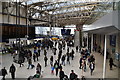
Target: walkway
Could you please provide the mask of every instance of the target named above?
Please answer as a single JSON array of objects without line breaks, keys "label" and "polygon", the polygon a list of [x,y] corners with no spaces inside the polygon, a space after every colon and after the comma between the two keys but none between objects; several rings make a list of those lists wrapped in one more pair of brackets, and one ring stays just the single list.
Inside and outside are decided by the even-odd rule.
[{"label": "walkway", "polygon": [[[96,61],[96,67],[94,71],[93,76],[90,75],[90,71],[88,65],[87,66],[87,70],[88,71],[84,72],[84,76],[87,78],[102,78],[102,72],[103,68],[102,70],[103,64],[103,56],[98,53],[93,53],[95,57]],[[65,68],[63,65],[63,69],[65,73],[65,74],[69,75],[71,70],[73,69],[75,72],[76,73],[78,74],[78,77],[81,77],[81,70],[79,68],[79,61],[80,55],[77,51],[77,53],[75,53],[75,57],[73,61],[72,60],[70,65],[68,64],[66,64]],[[28,71],[27,66],[28,66],[26,61],[24,64],[24,67],[19,67],[19,65],[15,63],[14,63],[17,68],[16,75],[17,78],[29,78],[27,77],[32,76],[34,75],[36,70],[34,69],[36,68],[30,69]],[[43,54],[39,57],[39,61],[37,62],[33,62],[34,65],[36,66],[38,62],[39,62],[42,66],[43,74],[43,78],[58,78],[58,76],[56,77],[55,75],[51,75],[51,70],[49,60],[48,63],[49,65],[46,67],[44,67],[44,63],[43,58],[44,58],[43,51],[40,53]],[[8,71],[9,72],[9,68],[13,62],[12,57],[10,54],[6,54],[2,56],[2,63],[3,61],[2,65],[4,68],[4,66],[6,67]],[[107,71],[106,75],[107,73],[106,77],[109,78],[117,78],[118,76],[118,68],[113,68],[113,70],[109,70],[109,64],[107,60],[107,66],[106,73]],[[48,52],[48,60],[52,54],[53,54],[51,50],[46,51]],[[8,73],[9,74],[5,77],[9,78],[11,77],[10,74]],[[63,52],[65,55],[66,51],[66,50],[64,50]],[[75,49],[74,50],[76,49],[73,47],[69,50],[71,51],[71,49]],[[54,56],[55,59],[57,56]],[[32,51],[33,53],[33,49],[31,49]],[[58,53],[58,50],[57,51]]]}]

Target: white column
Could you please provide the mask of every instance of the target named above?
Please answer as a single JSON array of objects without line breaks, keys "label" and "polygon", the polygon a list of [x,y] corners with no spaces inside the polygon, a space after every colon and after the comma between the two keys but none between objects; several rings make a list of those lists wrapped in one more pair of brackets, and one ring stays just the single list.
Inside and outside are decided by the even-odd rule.
[{"label": "white column", "polygon": [[107,39],[107,35],[105,35],[105,39],[104,48],[104,57],[103,70],[103,80],[105,78],[106,74],[106,51]]},{"label": "white column", "polygon": [[91,34],[91,53],[93,49],[93,34]]}]

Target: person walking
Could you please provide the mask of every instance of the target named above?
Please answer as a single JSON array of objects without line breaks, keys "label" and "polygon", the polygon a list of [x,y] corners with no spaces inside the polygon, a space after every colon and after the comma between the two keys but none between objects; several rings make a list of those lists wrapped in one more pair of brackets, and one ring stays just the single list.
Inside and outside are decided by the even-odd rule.
[{"label": "person walking", "polygon": [[65,65],[65,55],[63,55],[61,61],[62,59],[62,65],[66,66]]},{"label": "person walking", "polygon": [[57,48],[55,47],[54,46],[53,51],[54,55],[56,55]]},{"label": "person walking", "polygon": [[15,79],[15,76],[16,68],[13,63],[10,67],[9,71],[11,74],[12,79]]},{"label": "person walking", "polygon": [[91,75],[91,77],[95,68],[95,63],[93,62],[91,62],[89,66],[89,67],[91,71],[90,70]]},{"label": "person walking", "polygon": [[63,70],[61,69],[60,68],[59,76],[60,80],[63,80],[65,75]]},{"label": "person walking", "polygon": [[40,63],[38,63],[36,69],[36,74],[37,72],[40,76],[41,75],[41,71],[42,67],[41,67]]},{"label": "person walking", "polygon": [[34,62],[36,62],[36,54],[34,52],[33,57]]},{"label": "person walking", "polygon": [[47,52],[44,48],[44,56],[47,56]]},{"label": "person walking", "polygon": [[46,55],[44,58],[45,64],[45,68],[47,65],[47,61],[48,59]]},{"label": "person walking", "polygon": [[82,62],[83,58],[81,57],[79,61],[80,66],[79,69],[83,68],[82,67]]},{"label": "person walking", "polygon": [[74,55],[75,53],[73,49],[72,48],[71,57],[73,61]]},{"label": "person walking", "polygon": [[59,66],[59,69],[63,69],[61,63]]},{"label": "person walking", "polygon": [[112,58],[110,58],[109,61],[110,70],[112,70],[113,66],[117,67],[114,63]]},{"label": "person walking", "polygon": [[78,52],[78,46],[76,46],[76,52]]},{"label": "person walking", "polygon": [[3,76],[2,80],[5,80],[5,76],[7,75],[7,69],[6,71],[5,66],[2,70],[1,68],[2,76]]},{"label": "person walking", "polygon": [[36,54],[37,61],[40,60],[38,59],[39,55],[37,51]]},{"label": "person walking", "polygon": [[18,62],[19,65],[20,63],[20,67],[23,66],[24,66],[23,61],[24,58],[22,57],[21,56]]},{"label": "person walking", "polygon": [[70,55],[67,55],[67,62],[70,66]]},{"label": "person walking", "polygon": [[56,73],[56,77],[58,74],[59,65],[57,61],[55,61],[54,65]]},{"label": "person walking", "polygon": [[54,67],[55,66],[51,65],[51,74],[54,75]]},{"label": "person walking", "polygon": [[50,59],[50,64],[52,67],[53,63],[53,56],[51,56]]},{"label": "person walking", "polygon": [[38,48],[38,56],[40,56],[40,51],[41,53],[40,47],[39,45]]},{"label": "person walking", "polygon": [[32,70],[34,66],[32,64],[32,60],[30,59],[28,59],[28,68],[26,69],[29,69],[30,65]]}]

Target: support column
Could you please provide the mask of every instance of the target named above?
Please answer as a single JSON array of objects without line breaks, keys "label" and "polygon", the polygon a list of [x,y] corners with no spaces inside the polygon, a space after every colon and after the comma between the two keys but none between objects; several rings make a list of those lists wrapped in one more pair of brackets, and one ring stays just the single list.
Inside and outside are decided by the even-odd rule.
[{"label": "support column", "polygon": [[93,34],[91,34],[91,53],[93,50]]},{"label": "support column", "polygon": [[50,29],[49,36],[53,35],[52,34],[52,28],[50,23],[49,25]]},{"label": "support column", "polygon": [[50,26],[49,36],[53,35],[52,34],[51,29],[52,31],[51,20],[51,16],[49,16],[49,28]]},{"label": "support column", "polygon": [[82,45],[82,29],[83,25],[79,24],[77,24],[76,27],[75,40],[75,46],[79,46],[81,49]]},{"label": "support column", "polygon": [[88,45],[89,47],[88,39],[89,37],[87,32],[86,35],[87,43],[86,41],[87,45],[86,48],[89,49]]},{"label": "support column", "polygon": [[105,79],[106,75],[106,51],[107,39],[107,35],[105,35],[105,39],[104,48],[104,57],[103,70],[103,79]]},{"label": "support column", "polygon": [[82,38],[83,40],[82,35],[82,30],[80,29],[79,33],[79,37],[80,45],[80,49],[82,46]]},{"label": "support column", "polygon": [[76,27],[78,31],[79,29],[79,44],[81,50],[82,44],[82,31],[83,25],[77,25]]}]

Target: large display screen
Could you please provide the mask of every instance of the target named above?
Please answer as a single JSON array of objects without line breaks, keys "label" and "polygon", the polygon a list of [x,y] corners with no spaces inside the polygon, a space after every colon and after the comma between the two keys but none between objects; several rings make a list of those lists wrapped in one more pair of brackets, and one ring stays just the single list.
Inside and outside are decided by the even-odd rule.
[{"label": "large display screen", "polygon": [[70,35],[71,33],[71,29],[61,29],[61,34],[64,35]]}]

